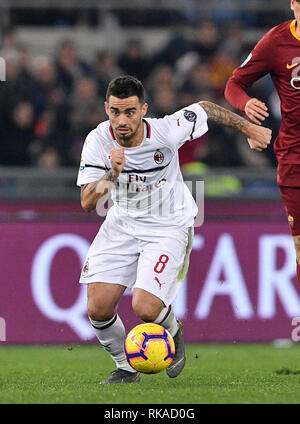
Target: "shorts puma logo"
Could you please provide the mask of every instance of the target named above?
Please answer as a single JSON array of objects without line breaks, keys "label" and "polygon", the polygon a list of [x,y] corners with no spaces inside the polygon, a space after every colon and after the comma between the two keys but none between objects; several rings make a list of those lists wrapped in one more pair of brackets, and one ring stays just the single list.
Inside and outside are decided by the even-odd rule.
[{"label": "shorts puma logo", "polygon": [[155,277],[155,281],[158,283],[160,290],[162,286],[163,285],[167,283],[161,283],[157,277]]}]

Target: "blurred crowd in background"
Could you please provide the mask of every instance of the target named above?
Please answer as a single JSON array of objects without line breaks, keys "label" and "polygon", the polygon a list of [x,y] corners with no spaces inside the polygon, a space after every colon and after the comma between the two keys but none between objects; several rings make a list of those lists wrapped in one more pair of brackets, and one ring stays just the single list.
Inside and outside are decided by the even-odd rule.
[{"label": "blurred crowd in background", "polygon": [[[41,56],[33,57],[29,47],[20,43],[13,29],[8,29],[2,33],[0,56],[6,60],[6,82],[1,82],[0,99],[0,166],[37,166],[50,168],[61,166],[77,166],[86,135],[102,121],[107,119],[103,107],[108,82],[113,78],[120,75],[129,74],[137,76],[145,86],[149,108],[148,117],[162,117],[194,102],[209,100],[232,110],[224,98],[224,87],[233,70],[247,57],[253,45],[244,41],[243,32],[238,24],[222,26],[211,20],[195,23],[192,39],[180,34],[175,35],[161,49],[149,55],[139,39],[129,39],[116,53],[109,50],[97,52],[90,62],[84,61],[79,50],[72,40],[61,40],[52,57]],[[210,126],[210,131],[199,140],[187,143],[180,151],[181,165],[196,164],[213,167],[255,165],[276,166],[271,146],[261,154],[250,150],[244,137],[226,128]],[[269,78],[264,78],[248,92],[252,95],[268,103],[271,117],[264,124],[277,133],[280,122],[279,103]]]}]

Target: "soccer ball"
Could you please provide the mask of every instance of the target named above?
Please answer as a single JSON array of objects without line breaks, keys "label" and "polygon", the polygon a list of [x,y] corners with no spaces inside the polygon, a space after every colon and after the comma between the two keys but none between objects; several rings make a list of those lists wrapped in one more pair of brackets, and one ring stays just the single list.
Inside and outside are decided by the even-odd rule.
[{"label": "soccer ball", "polygon": [[159,325],[154,323],[144,323],[133,328],[128,334],[124,344],[124,350],[127,361],[136,371],[147,374],[153,374],[158,373],[167,368],[173,360],[175,352],[175,346],[174,341],[170,333],[166,329]]}]

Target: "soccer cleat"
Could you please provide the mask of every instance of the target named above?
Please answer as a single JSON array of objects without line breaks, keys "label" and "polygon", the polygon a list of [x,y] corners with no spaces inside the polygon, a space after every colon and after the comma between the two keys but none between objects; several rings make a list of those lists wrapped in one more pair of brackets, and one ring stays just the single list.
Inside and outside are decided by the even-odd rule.
[{"label": "soccer cleat", "polygon": [[182,371],[185,365],[186,359],[184,343],[183,334],[183,327],[182,323],[178,320],[177,321],[179,325],[179,328],[176,334],[173,338],[175,343],[175,355],[173,360],[166,370],[167,375],[171,378],[174,378],[178,376]]},{"label": "soccer cleat", "polygon": [[122,369],[118,369],[113,371],[112,371],[110,375],[107,379],[100,382],[100,384],[123,383],[136,383],[140,382],[140,374],[137,372],[130,372]]}]

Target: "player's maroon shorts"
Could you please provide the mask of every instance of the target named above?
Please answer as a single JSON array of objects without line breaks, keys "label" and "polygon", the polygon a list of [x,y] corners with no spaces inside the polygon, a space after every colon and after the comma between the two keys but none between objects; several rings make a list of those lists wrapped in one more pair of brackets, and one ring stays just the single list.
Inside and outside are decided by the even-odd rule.
[{"label": "player's maroon shorts", "polygon": [[277,180],[279,188],[285,207],[291,232],[293,236],[300,235],[300,164],[279,164],[278,167]]}]

